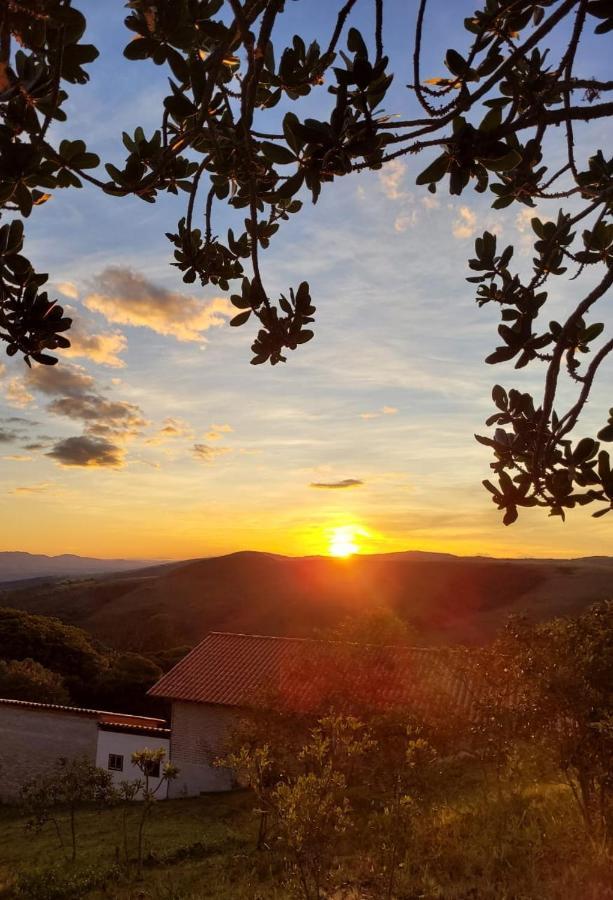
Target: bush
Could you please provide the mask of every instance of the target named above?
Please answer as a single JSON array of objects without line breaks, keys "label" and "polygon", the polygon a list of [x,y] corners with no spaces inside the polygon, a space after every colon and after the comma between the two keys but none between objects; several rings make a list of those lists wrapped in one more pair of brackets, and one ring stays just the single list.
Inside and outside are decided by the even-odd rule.
[{"label": "bush", "polygon": [[85,896],[89,891],[102,887],[110,881],[118,881],[122,874],[120,869],[116,866],[110,867],[92,867],[76,871],[65,871],[58,869],[44,869],[21,873],[18,877],[14,892],[15,897],[25,900],[76,900]]}]

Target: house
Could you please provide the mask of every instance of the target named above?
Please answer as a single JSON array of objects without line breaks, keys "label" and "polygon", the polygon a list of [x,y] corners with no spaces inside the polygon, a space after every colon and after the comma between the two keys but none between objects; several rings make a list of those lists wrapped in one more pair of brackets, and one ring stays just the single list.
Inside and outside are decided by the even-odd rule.
[{"label": "house", "polygon": [[474,678],[466,678],[464,668],[465,655],[446,648],[426,648],[361,646],[308,639],[212,632],[150,689],[149,695],[168,699],[172,704],[170,758],[179,770],[179,776],[171,786],[171,796],[195,795],[201,792],[229,790],[234,782],[232,772],[214,767],[215,758],[223,754],[227,737],[246,709],[273,704],[277,708],[308,713],[342,704],[342,697],[351,697],[352,709],[409,709],[415,712],[439,710],[443,716],[451,707],[463,722],[475,717],[483,689]]},{"label": "house", "polygon": [[33,777],[50,772],[59,757],[71,758],[86,757],[94,764],[111,772],[114,783],[137,778],[141,773],[131,763],[131,753],[146,747],[153,749],[162,748],[169,754],[170,732],[163,719],[11,699],[0,699],[0,800],[15,800],[23,784]]}]

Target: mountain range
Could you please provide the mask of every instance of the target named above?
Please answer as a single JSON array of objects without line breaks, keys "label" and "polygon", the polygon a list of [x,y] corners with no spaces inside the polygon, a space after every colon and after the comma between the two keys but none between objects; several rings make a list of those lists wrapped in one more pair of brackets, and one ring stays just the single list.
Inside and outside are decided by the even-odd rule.
[{"label": "mountain range", "polygon": [[[534,621],[579,613],[595,601],[613,598],[613,557],[596,557],[571,560],[498,559],[412,552],[353,557],[345,560],[325,557],[289,557],[257,552],[239,552],[224,556],[169,563],[129,571],[74,577],[57,582],[0,586],[0,605],[17,607],[33,613],[56,616],[67,623],[79,626],[114,647],[146,652],[193,645],[211,630],[302,636],[333,626],[347,616],[378,608],[389,609],[408,623],[419,643],[481,643],[490,639],[504,624],[510,614],[525,614]],[[113,561],[81,561],[84,570],[94,562],[112,565]],[[120,561],[126,567],[137,564]]]},{"label": "mountain range", "polygon": [[0,583],[50,577],[71,577],[92,574],[101,574],[135,570],[151,563],[147,561],[139,560],[89,558],[71,554],[52,556],[15,551],[13,552],[0,552]]}]

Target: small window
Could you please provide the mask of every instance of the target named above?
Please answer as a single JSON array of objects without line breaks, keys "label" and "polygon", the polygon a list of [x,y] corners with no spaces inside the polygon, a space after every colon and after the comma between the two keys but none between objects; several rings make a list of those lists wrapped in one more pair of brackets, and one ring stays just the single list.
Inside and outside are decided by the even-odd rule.
[{"label": "small window", "polygon": [[160,778],[160,762],[158,759],[157,761],[149,760],[146,764],[145,770],[145,774],[152,778]]},{"label": "small window", "polygon": [[108,770],[122,772],[124,764],[124,759],[123,755],[115,754],[109,754],[108,763]]}]

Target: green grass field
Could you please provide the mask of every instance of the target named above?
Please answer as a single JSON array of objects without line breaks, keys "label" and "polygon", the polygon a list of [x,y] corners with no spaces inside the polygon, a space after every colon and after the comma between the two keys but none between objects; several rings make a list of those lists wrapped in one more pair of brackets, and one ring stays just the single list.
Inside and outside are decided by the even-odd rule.
[{"label": "green grass field", "polygon": [[[160,863],[149,858],[141,880],[137,878],[135,869],[100,890],[86,894],[92,897],[142,898],[217,897],[229,900],[239,897],[277,897],[273,887],[266,885],[260,893],[256,881],[267,876],[263,865],[261,875],[250,861],[254,854],[257,829],[257,822],[252,812],[252,798],[244,793],[159,802],[147,829],[146,853],[159,855]],[[121,852],[122,838],[121,809],[100,810],[84,809],[77,814],[78,858],[74,866],[65,861],[54,827],[48,823],[38,835],[26,830],[26,820],[13,807],[0,808],[0,898],[13,897],[18,872],[57,869],[65,872],[112,868]],[[194,856],[167,863],[161,860],[189,847]],[[131,814],[130,833],[134,850],[136,821],[139,810],[136,805]]]},{"label": "green grass field", "polygon": [[[25,820],[14,807],[0,807],[0,899],[41,900],[86,897],[90,900],[199,900],[206,897],[221,900],[286,900],[294,895],[284,886],[286,871],[274,853],[256,850],[258,820],[253,811],[253,798],[245,792],[159,802],[147,830],[146,850],[149,856],[141,879],[134,867],[116,866],[122,847],[121,809],[82,809],[77,816],[78,858],[74,866],[64,860],[53,825],[47,825],[41,833],[28,832]],[[416,827],[412,852],[403,865],[394,897],[404,900],[613,900],[611,859],[591,846],[580,826],[568,792],[560,786],[536,786],[520,794],[497,799],[476,794],[458,799],[453,806],[441,807]],[[378,900],[384,896],[372,877],[372,851],[364,835],[347,835],[339,849],[339,880],[349,887],[334,894],[335,900]],[[94,869],[101,875],[101,885],[95,889],[73,887]],[[37,884],[18,887],[21,872],[42,872]],[[130,810],[132,847],[135,848],[135,821],[139,811],[137,804]]]}]

